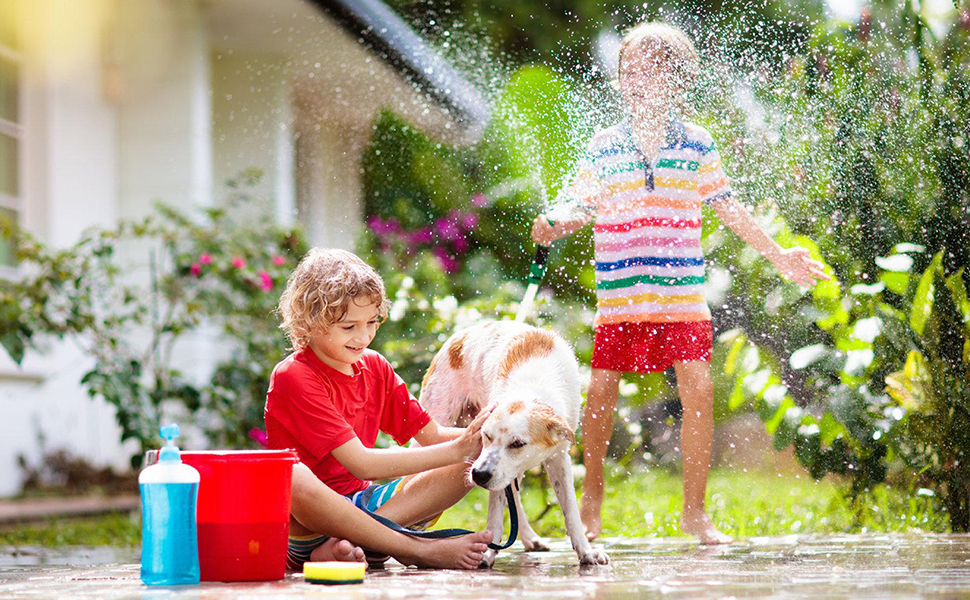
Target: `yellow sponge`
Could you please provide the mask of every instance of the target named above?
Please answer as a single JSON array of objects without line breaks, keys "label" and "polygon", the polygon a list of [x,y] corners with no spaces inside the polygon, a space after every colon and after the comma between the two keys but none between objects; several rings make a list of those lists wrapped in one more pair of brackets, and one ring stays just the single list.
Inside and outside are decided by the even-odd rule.
[{"label": "yellow sponge", "polygon": [[333,561],[329,562],[304,562],[304,576],[306,581],[311,583],[333,585],[363,583],[366,563],[362,562],[342,562]]}]

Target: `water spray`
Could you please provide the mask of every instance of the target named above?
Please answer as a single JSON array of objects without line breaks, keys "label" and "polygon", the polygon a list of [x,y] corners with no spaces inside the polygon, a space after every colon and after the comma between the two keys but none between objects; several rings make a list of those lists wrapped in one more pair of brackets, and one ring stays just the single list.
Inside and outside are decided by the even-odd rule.
[{"label": "water spray", "polygon": [[[527,317],[533,310],[537,292],[547,269],[547,260],[551,246],[537,245],[527,280],[528,284],[527,289],[516,313],[515,322],[524,322]],[[554,226],[555,222],[551,219],[546,219],[550,226]]]}]

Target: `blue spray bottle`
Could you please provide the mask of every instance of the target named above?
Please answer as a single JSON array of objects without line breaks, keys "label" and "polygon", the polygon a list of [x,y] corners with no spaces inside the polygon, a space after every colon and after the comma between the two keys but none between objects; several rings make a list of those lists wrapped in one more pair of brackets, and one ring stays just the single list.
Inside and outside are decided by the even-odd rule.
[{"label": "blue spray bottle", "polygon": [[197,470],[183,463],[173,439],[179,436],[179,428],[175,423],[161,427],[160,434],[168,441],[159,453],[158,463],[143,470],[139,477],[142,503],[142,555],[141,578],[146,585],[168,585],[195,584],[200,581],[197,535],[196,506],[200,476]]}]

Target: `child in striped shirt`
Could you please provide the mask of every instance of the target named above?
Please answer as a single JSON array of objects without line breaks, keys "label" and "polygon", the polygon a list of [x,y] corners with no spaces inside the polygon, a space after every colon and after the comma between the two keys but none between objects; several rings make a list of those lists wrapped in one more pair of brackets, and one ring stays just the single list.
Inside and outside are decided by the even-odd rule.
[{"label": "child in striped shirt", "polygon": [[733,195],[710,134],[700,126],[682,122],[675,116],[696,76],[699,60],[693,44],[681,30],[661,23],[640,23],[623,38],[619,53],[618,83],[626,114],[619,124],[596,133],[579,163],[574,179],[561,193],[562,205],[535,220],[532,233],[535,241],[545,246],[594,220],[597,301],[592,372],[583,424],[586,468],[581,513],[590,540],[600,533],[603,492],[603,462],[612,430],[612,418],[622,372],[662,372],[673,365],[683,409],[681,444],[684,461],[684,500],[680,529],[707,544],[729,543],[732,539],[718,531],[705,510],[704,501],[713,440],[713,390],[710,373],[712,338],[711,314],[703,295],[704,257],[700,246],[702,205],[710,203],[722,222],[774,264],[784,276],[805,287],[826,276],[804,248],[782,249],[762,230]]}]

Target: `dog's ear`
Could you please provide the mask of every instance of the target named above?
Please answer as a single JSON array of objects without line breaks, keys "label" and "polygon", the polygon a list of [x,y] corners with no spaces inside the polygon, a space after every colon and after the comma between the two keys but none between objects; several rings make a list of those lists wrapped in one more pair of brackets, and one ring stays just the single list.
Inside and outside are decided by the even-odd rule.
[{"label": "dog's ear", "polygon": [[562,418],[556,416],[554,420],[550,421],[548,426],[551,434],[556,441],[557,444],[564,441],[568,441],[569,445],[575,443],[575,436],[574,432]]},{"label": "dog's ear", "polygon": [[530,419],[530,431],[534,441],[551,447],[567,441],[571,444],[575,441],[574,432],[564,420],[554,412],[552,408],[538,401],[532,408]]}]

